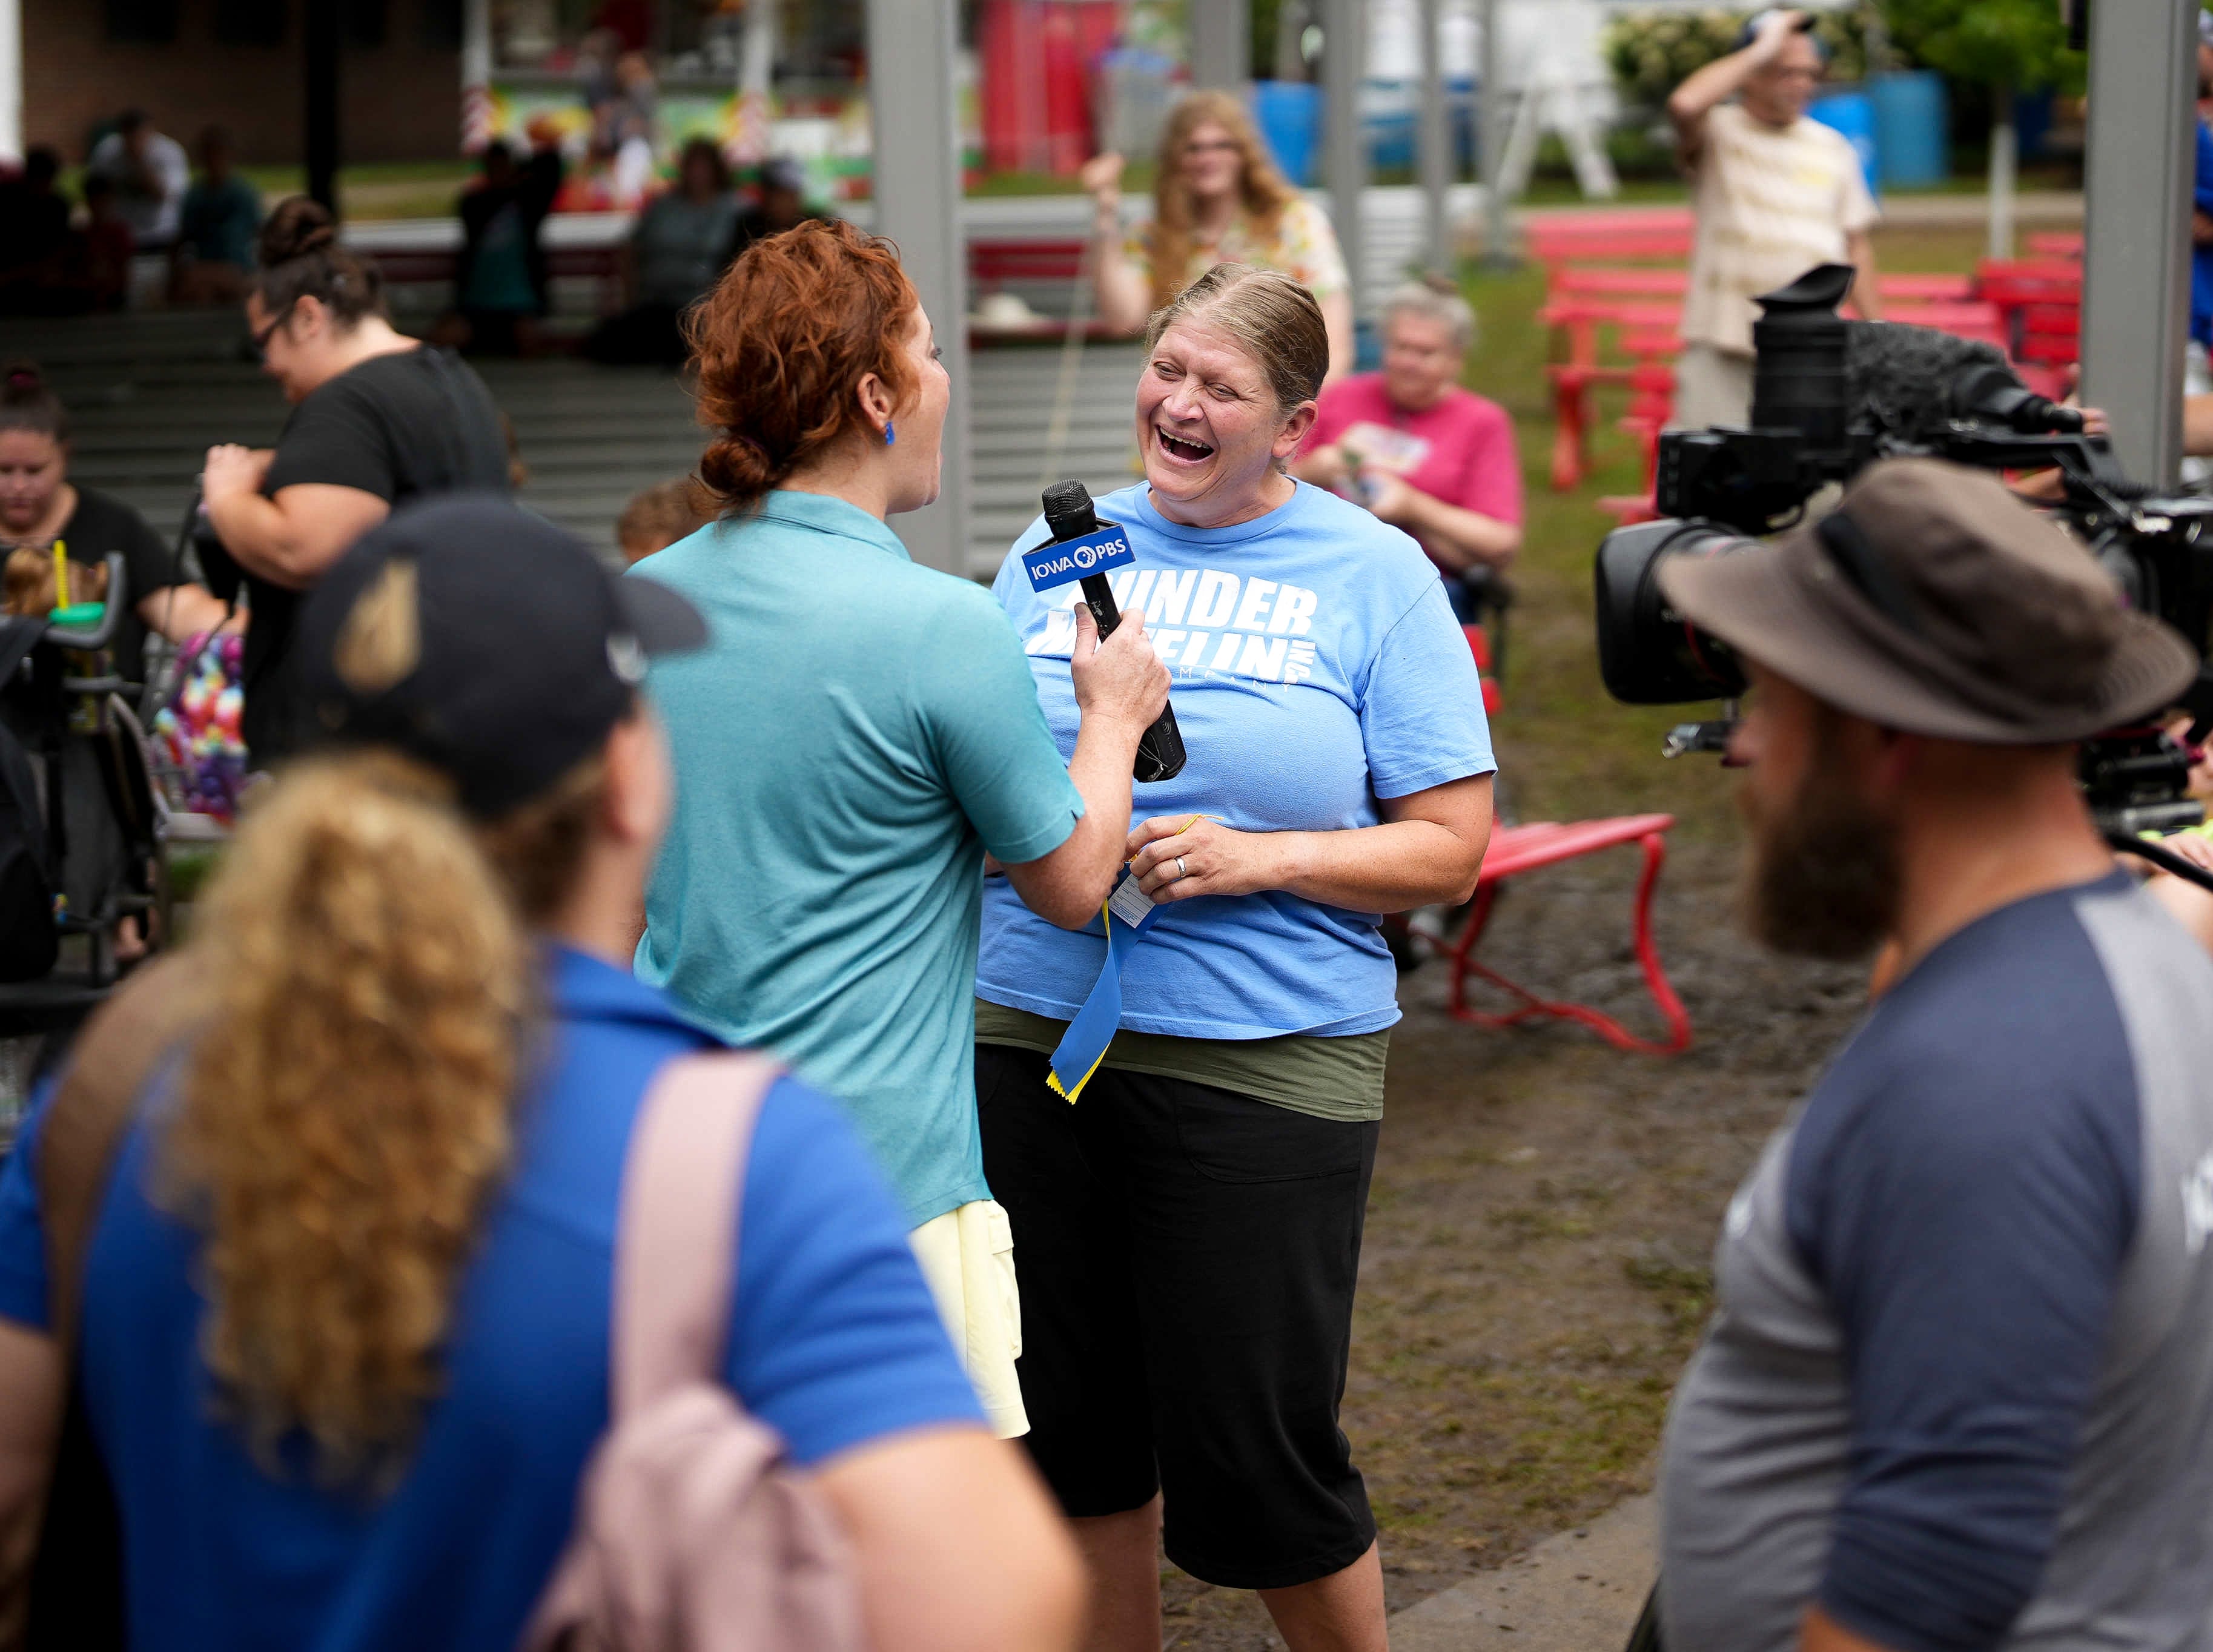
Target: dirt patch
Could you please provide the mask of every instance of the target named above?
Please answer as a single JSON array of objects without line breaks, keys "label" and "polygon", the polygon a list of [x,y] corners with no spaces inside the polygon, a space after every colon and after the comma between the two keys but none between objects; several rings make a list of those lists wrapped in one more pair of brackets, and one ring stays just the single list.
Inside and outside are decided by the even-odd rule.
[{"label": "dirt patch", "polygon": [[[1446,966],[1432,962],[1401,981],[1407,1017],[1393,1034],[1384,1130],[1366,1232],[1350,1377],[1343,1417],[1380,1519],[1390,1607],[1399,1609],[1645,1487],[1669,1392],[1708,1313],[1710,1251],[1726,1202],[1761,1145],[1850,1027],[1863,999],[1863,972],[1772,959],[1741,937],[1731,914],[1735,849],[1726,843],[1686,844],[1670,863],[1655,909],[1662,954],[1695,1021],[1697,1044],[1673,1060],[1623,1054],[1564,1024],[1500,1033],[1459,1023],[1444,1014]],[[1482,954],[1507,974],[1657,1029],[1628,941],[1636,852],[1623,849],[1517,881],[1502,904]],[[1167,1643],[1179,1649],[1280,1647],[1256,1596],[1203,1585],[1165,1569]]]}]

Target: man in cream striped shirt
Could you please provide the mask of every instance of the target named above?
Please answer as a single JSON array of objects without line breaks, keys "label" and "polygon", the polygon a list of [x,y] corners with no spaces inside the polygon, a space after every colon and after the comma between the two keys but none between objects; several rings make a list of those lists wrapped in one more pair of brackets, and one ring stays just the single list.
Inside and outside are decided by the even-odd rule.
[{"label": "man in cream striped shirt", "polygon": [[1763,12],[1747,26],[1740,49],[1691,75],[1671,95],[1667,109],[1678,134],[1680,158],[1693,181],[1697,229],[1681,328],[1684,347],[1678,366],[1673,425],[1681,429],[1747,424],[1752,394],[1753,296],[1784,285],[1816,264],[1846,261],[1859,271],[1851,301],[1862,316],[1875,319],[1874,266],[1868,232],[1879,216],[1854,150],[1840,133],[1807,117],[1805,111],[1823,74],[1823,55],[1804,13],[1780,9]]}]

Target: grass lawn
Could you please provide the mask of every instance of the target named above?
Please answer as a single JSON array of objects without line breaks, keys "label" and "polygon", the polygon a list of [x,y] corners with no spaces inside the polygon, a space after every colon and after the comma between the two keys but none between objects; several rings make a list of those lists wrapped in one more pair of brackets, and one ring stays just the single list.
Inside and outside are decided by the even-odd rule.
[{"label": "grass lawn", "polygon": [[[474,162],[457,156],[442,159],[353,164],[340,170],[340,196],[346,216],[366,219],[399,219],[451,216],[455,194],[475,170]],[[1076,179],[1033,171],[989,174],[976,180],[968,192],[982,198],[1079,193]],[[1616,204],[1645,205],[1687,201],[1686,187],[1678,178],[1624,177]],[[1521,204],[1545,208],[1587,204],[1570,175],[1541,171],[1533,180]],[[239,169],[271,202],[305,189],[305,168],[295,165],[251,165]],[[1149,195],[1153,169],[1149,157],[1133,158],[1123,176],[1124,193],[1131,197]],[[1985,186],[1981,177],[1963,174],[1933,186],[1899,193],[1959,195],[1980,193]],[[2051,171],[2023,180],[2026,188],[2080,186],[2071,174]],[[1407,185],[1412,179],[1404,170],[1375,175],[1377,183]],[[76,168],[64,173],[64,186],[74,194],[77,186]]]},{"label": "grass lawn", "polygon": [[[448,216],[454,213],[456,193],[476,169],[473,162],[457,156],[448,160],[368,163],[348,166],[340,172],[340,204],[344,217],[363,219],[397,219]],[[303,166],[250,166],[239,168],[270,203],[304,191],[307,183]]]}]

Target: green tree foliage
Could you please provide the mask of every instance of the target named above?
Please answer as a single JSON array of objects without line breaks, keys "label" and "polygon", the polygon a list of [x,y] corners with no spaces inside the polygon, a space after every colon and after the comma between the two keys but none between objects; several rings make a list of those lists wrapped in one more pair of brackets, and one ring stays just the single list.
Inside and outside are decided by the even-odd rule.
[{"label": "green tree foliage", "polygon": [[[1735,9],[1631,10],[1616,14],[1606,27],[1600,46],[1625,103],[1635,108],[1657,109],[1677,84],[1695,70],[1729,52],[1744,22],[1759,8],[1747,6]],[[1817,16],[1816,33],[1831,54],[1829,78],[1844,82],[1860,79],[1865,64],[1862,20],[1857,9],[1823,12]]]},{"label": "green tree foliage", "polygon": [[1955,79],[2018,90],[2054,89],[2070,96],[2083,90],[2085,58],[2066,49],[2065,28],[2053,0],[1884,0],[1883,9],[1893,41],[1911,58]]}]

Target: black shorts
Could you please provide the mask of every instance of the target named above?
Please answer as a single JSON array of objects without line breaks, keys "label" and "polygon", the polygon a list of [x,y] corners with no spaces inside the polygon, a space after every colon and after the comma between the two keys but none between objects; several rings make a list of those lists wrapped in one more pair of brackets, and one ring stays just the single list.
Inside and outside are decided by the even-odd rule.
[{"label": "black shorts", "polygon": [[1100,1069],[1074,1106],[1046,1088],[1043,1053],[979,1043],[976,1067],[987,1180],[1011,1217],[1022,1316],[1021,1391],[1032,1426],[1027,1444],[1067,1515],[1083,1518],[1137,1509],[1162,1492],[1167,1555],[1190,1575],[1220,1586],[1268,1589],[1313,1582],[1350,1565],[1375,1539],[1375,1522],[1337,1417],[1346,1375],[1358,1254],[1380,1123],[1328,1121],[1198,1082]]}]

